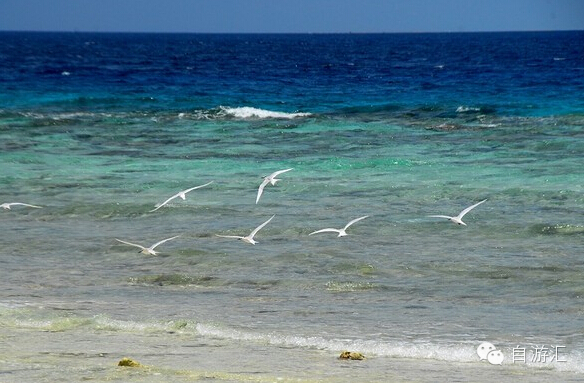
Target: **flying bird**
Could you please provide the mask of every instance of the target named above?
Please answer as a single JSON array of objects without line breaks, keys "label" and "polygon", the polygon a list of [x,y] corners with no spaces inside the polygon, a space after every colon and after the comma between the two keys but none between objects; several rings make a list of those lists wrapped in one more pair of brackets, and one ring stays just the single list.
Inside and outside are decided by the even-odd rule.
[{"label": "flying bird", "polygon": [[218,237],[231,238],[235,238],[254,245],[259,242],[254,240],[254,237],[257,233],[260,230],[272,220],[275,216],[274,214],[272,217],[271,217],[266,221],[257,227],[247,236],[239,236],[221,235],[217,235]]},{"label": "flying bird", "polygon": [[184,190],[172,196],[166,200],[162,203],[156,206],[154,210],[152,210],[148,212],[153,212],[159,209],[168,203],[172,200],[178,197],[179,197],[184,200],[186,199],[186,194],[193,190],[201,188],[207,186],[212,183],[214,182],[212,181],[209,182],[203,185],[201,185]]},{"label": "flying bird", "polygon": [[310,235],[326,232],[337,232],[339,237],[347,236],[346,230],[352,225],[357,222],[364,219],[370,217],[368,216],[363,216],[352,220],[348,223],[347,223],[345,227],[341,229],[329,228],[327,228],[315,231],[309,234]]},{"label": "flying bird", "polygon": [[42,208],[42,207],[34,205],[23,203],[18,202],[14,202],[12,203],[4,203],[0,204],[0,207],[4,208],[6,210],[10,210],[12,206],[18,205],[21,206],[25,206],[33,208]]},{"label": "flying bird", "polygon": [[176,238],[180,236],[181,235],[177,235],[160,241],[147,248],[141,245],[128,242],[115,238],[118,241],[125,244],[140,248],[141,249],[140,253],[144,254],[157,255],[157,253],[154,249],[158,246],[166,242]]},{"label": "flying bird", "polygon": [[258,189],[258,191],[256,199],[256,204],[258,203],[264,189],[268,184],[275,185],[277,181],[281,180],[276,178],[276,177],[281,174],[288,171],[293,170],[293,168],[289,168],[289,169],[280,170],[273,173],[268,176],[264,177],[264,178]]},{"label": "flying bird", "polygon": [[462,210],[458,215],[453,217],[444,215],[431,215],[428,217],[445,218],[459,225],[462,225],[467,226],[462,220],[462,219],[466,214],[477,206],[485,202],[488,199],[485,199],[481,201]]}]

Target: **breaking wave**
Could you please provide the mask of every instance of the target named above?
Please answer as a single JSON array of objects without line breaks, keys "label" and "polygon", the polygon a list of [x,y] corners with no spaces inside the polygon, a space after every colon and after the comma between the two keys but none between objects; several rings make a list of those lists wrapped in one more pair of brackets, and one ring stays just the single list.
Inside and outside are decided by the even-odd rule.
[{"label": "breaking wave", "polygon": [[298,112],[292,113],[274,111],[251,107],[225,107],[221,106],[220,109],[225,115],[230,116],[237,118],[244,119],[293,119],[299,117],[306,117],[311,115],[311,113],[302,113]]},{"label": "breaking wave", "polygon": [[[213,325],[198,323],[195,327],[198,334],[206,337],[251,342],[258,342],[281,347],[286,347],[322,350],[338,353],[343,350],[351,350],[359,352],[367,356],[373,356],[391,358],[403,358],[425,360],[433,360],[456,363],[486,363],[478,357],[477,348],[481,341],[453,344],[444,344],[428,341],[389,341],[365,339],[329,339],[319,336],[287,335],[272,333],[257,333]],[[562,356],[560,361],[545,363],[533,362],[535,355],[533,349],[528,349],[526,353],[526,360],[522,364],[529,368],[556,369],[560,371],[568,371],[580,373],[584,371],[581,365],[584,355],[578,351],[571,351]],[[504,356],[503,364],[513,365],[513,345],[499,347]]]},{"label": "breaking wave", "polygon": [[[335,338],[317,335],[280,333],[276,331],[249,330],[209,323],[204,323],[189,319],[161,320],[152,319],[143,321],[115,319],[105,314],[89,316],[80,316],[53,310],[35,309],[33,305],[10,302],[0,302],[0,327],[16,329],[28,329],[55,332],[65,332],[83,329],[89,332],[110,332],[151,334],[152,336],[176,333],[186,336],[222,339],[231,341],[260,343],[277,347],[319,350],[336,353],[346,350],[357,351],[369,357],[418,359],[457,363],[483,363],[476,354],[480,340],[453,343],[418,339],[418,341],[393,339]],[[529,368],[541,368],[584,373],[583,365],[584,355],[581,351],[566,349],[561,358],[562,362],[539,363],[531,361],[534,355],[532,351],[526,349],[526,360],[523,364]],[[503,364],[513,365],[513,344],[510,343],[499,347],[505,358]]]}]

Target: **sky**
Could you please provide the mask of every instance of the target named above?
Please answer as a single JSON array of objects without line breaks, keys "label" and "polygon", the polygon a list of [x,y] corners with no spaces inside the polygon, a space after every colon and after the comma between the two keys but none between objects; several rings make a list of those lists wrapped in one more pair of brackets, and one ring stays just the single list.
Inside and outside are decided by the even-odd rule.
[{"label": "sky", "polygon": [[0,0],[0,30],[13,31],[132,32],[238,33],[365,33],[519,31],[548,30],[584,30],[584,0]]}]

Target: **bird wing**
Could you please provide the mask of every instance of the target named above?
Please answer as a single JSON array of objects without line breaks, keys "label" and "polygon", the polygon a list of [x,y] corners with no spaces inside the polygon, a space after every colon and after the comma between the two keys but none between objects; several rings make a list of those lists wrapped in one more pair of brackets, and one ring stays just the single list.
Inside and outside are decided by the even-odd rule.
[{"label": "bird wing", "polygon": [[272,220],[275,216],[274,214],[272,217],[271,217],[266,221],[257,227],[252,231],[248,237],[249,238],[253,238],[257,233],[260,230]]},{"label": "bird wing", "polygon": [[162,203],[156,206],[157,207],[149,212],[153,212],[159,209],[165,205],[172,200],[176,198],[181,194],[179,193],[177,193],[166,200]]},{"label": "bird wing", "polygon": [[427,217],[443,218],[447,219],[451,219],[454,217],[443,215],[430,215]]},{"label": "bird wing", "polygon": [[183,195],[193,190],[194,190],[207,186],[212,183],[214,182],[212,181],[211,181],[207,183],[206,184],[193,187],[185,190],[178,194],[182,194]]},{"label": "bird wing", "polygon": [[348,223],[347,224],[344,228],[345,230],[350,226],[355,223],[366,218],[368,218],[368,216],[364,216],[357,218],[353,220]]},{"label": "bird wing", "polygon": [[136,247],[137,247],[143,250],[147,250],[146,248],[141,245],[132,243],[115,238],[118,241],[122,243]]},{"label": "bird wing", "polygon": [[154,250],[155,248],[161,244],[176,238],[180,236],[179,235],[164,239],[156,243],[150,247],[150,250]]},{"label": "bird wing", "polygon": [[33,205],[25,203],[15,202],[11,203],[2,204],[2,206],[7,206],[9,207],[13,205],[18,205],[31,207],[36,208],[42,208],[39,206]]},{"label": "bird wing", "polygon": [[271,179],[285,172],[287,172],[291,170],[293,170],[293,168],[287,168],[289,169],[280,170],[273,173],[267,178],[269,178]]},{"label": "bird wing", "polygon": [[216,234],[216,236],[226,238],[231,238],[242,239],[245,238],[241,236],[229,235],[222,235]]},{"label": "bird wing", "polygon": [[157,207],[149,212],[153,212],[157,210],[168,203],[172,200],[180,196],[182,199],[186,199],[186,198],[185,194],[193,190],[207,186],[212,183],[214,182],[212,181],[211,181],[207,183],[206,184],[193,187],[180,192],[170,197],[162,203],[156,206]]},{"label": "bird wing", "polygon": [[256,200],[256,204],[258,203],[261,196],[265,187],[270,181],[269,177],[266,177],[259,186],[257,195]]},{"label": "bird wing", "polygon": [[318,230],[311,233],[309,235],[317,234],[318,233],[329,232],[333,232],[340,233],[341,231],[342,230],[331,228],[327,228],[319,230]]},{"label": "bird wing", "polygon": [[458,218],[460,219],[471,210],[477,206],[485,202],[488,199],[485,199],[481,201],[464,209],[464,210],[459,213]]}]

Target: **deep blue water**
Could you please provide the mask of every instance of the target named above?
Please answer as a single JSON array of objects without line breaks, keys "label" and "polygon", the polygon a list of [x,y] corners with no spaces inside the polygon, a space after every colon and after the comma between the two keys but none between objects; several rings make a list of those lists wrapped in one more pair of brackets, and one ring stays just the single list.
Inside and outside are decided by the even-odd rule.
[{"label": "deep blue water", "polygon": [[[22,202],[42,206],[42,210],[17,206],[0,212],[0,330],[6,346],[0,350],[6,376],[12,381],[77,380],[83,375],[103,380],[158,381],[153,376],[127,375],[109,368],[122,356],[133,356],[170,381],[187,371],[194,377],[213,375],[227,381],[282,378],[331,381],[454,380],[516,381],[518,375],[532,381],[578,381],[583,371],[584,213],[584,32],[408,34],[258,35],[38,33],[0,33],[0,202]],[[506,355],[501,367],[478,359],[476,348],[484,340],[494,343]],[[160,256],[146,256],[114,239],[148,245],[176,235],[181,236],[159,246]],[[257,234],[258,245],[251,245],[216,235],[245,235],[274,214],[274,219]],[[438,214],[454,215],[479,200],[488,200],[463,217],[467,227],[428,216]],[[267,185],[259,203],[254,203],[261,177],[288,167],[277,186]],[[368,364],[339,364],[336,357],[344,348],[365,353]],[[348,237],[309,233],[325,227],[341,228],[353,218],[369,217],[348,228]],[[536,359],[536,348],[542,345],[561,349],[560,361]],[[149,211],[179,191],[214,181],[154,212]],[[515,349],[526,348],[527,361],[512,360]],[[244,349],[249,359],[232,358]]]},{"label": "deep blue water", "polygon": [[479,106],[490,112],[505,115],[533,116],[582,111],[583,64],[584,38],[582,32],[535,32],[531,33],[421,34],[261,35],[199,35],[2,33],[0,44],[3,106],[10,109],[45,108],[59,109],[86,108],[93,110],[159,110],[209,109],[222,105],[237,106],[246,105],[273,110],[335,113],[361,107],[393,111],[428,108],[440,114],[462,105]]}]

